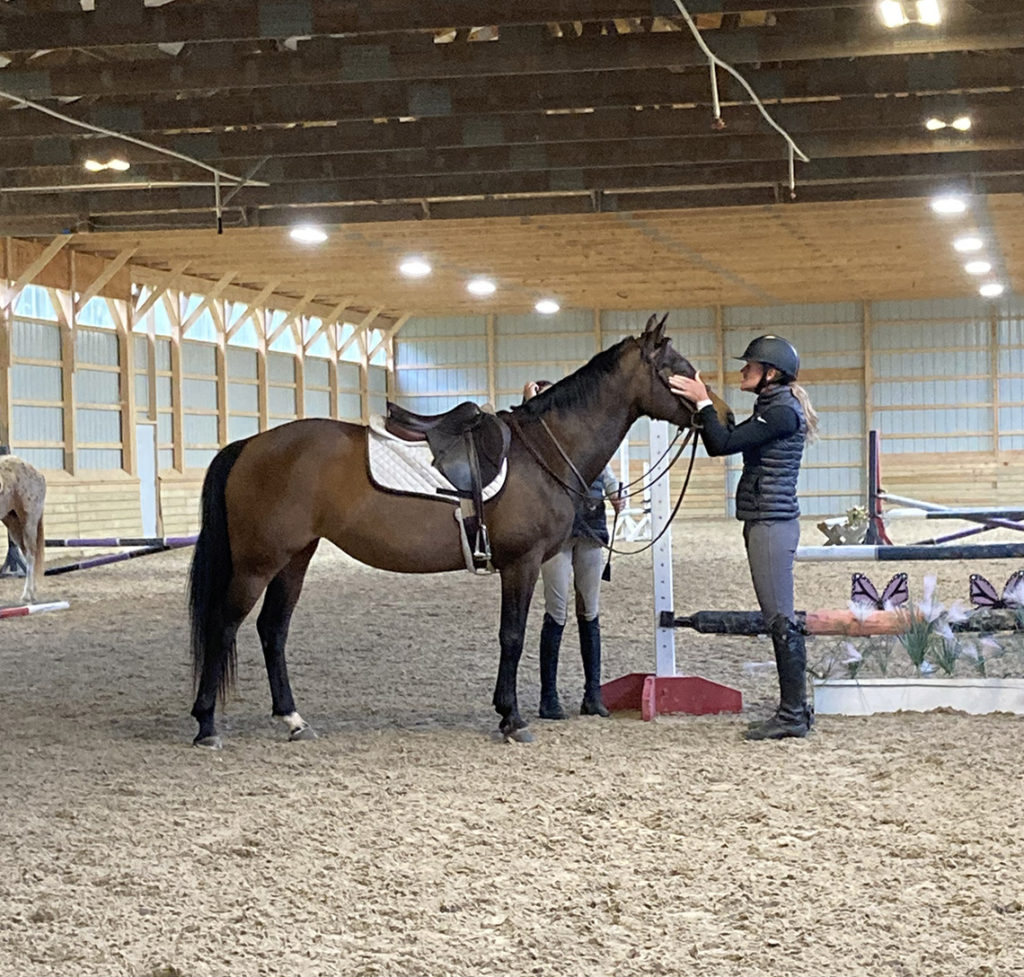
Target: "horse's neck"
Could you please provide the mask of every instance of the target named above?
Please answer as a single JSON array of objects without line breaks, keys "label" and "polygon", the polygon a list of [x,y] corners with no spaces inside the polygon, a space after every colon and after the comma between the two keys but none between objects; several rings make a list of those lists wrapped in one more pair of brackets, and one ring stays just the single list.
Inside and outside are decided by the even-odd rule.
[{"label": "horse's neck", "polygon": [[549,411],[543,417],[548,428],[589,486],[597,478],[613,456],[639,414],[632,406],[621,399],[604,395],[600,404],[586,409],[561,408]]}]

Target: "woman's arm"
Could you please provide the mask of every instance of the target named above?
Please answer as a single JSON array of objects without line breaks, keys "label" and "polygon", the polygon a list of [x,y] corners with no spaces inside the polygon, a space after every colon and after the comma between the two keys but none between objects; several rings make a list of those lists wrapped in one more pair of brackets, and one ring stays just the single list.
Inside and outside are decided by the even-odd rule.
[{"label": "woman's arm", "polygon": [[795,433],[799,427],[798,413],[784,404],[770,408],[762,414],[750,418],[730,428],[721,422],[712,404],[707,404],[697,413],[703,425],[701,431],[702,439],[708,454],[712,456],[728,455],[759,446]]}]

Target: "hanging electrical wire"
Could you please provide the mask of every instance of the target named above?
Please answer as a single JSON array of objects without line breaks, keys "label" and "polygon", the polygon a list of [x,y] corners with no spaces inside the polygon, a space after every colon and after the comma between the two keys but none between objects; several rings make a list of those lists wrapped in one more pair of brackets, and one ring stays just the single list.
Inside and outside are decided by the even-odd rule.
[{"label": "hanging electrical wire", "polygon": [[804,162],[809,162],[809,158],[803,153],[789,134],[773,119],[752,87],[738,71],[717,56],[708,46],[682,0],[672,0],[701,50],[708,59],[710,68],[712,104],[715,128],[724,128],[721,111],[715,67],[721,68],[733,76],[749,94],[760,113],[772,128],[778,132],[788,144],[789,184],[791,195],[795,197],[795,179],[794,156]]},{"label": "hanging electrical wire", "polygon": [[[73,125],[113,138],[140,146],[164,155],[178,159],[207,171],[213,175],[214,201],[218,232],[222,230],[223,225],[222,214],[223,203],[221,199],[221,180],[229,181],[236,190],[244,186],[270,186],[266,182],[253,180],[248,177],[239,177],[216,168],[202,161],[170,149],[72,117],[40,104],[11,93],[0,90],[0,97],[11,101],[20,106],[37,111]],[[162,186],[171,186],[180,185],[177,181],[160,182]],[[196,186],[194,181],[182,182],[181,186]],[[139,184],[144,189],[154,184]],[[132,188],[136,184],[126,184],[124,188]]]}]

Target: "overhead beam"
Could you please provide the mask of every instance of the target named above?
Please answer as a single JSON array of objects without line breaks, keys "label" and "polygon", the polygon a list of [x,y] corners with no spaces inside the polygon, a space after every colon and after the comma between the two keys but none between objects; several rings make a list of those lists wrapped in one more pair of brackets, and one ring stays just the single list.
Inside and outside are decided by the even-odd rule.
[{"label": "overhead beam", "polygon": [[99,294],[104,285],[113,278],[138,250],[137,246],[122,251],[111,260],[107,261],[102,270],[79,295],[75,303],[75,310],[76,314],[84,308],[92,298]]},{"label": "overhead beam", "polygon": [[217,299],[236,277],[237,272],[232,270],[224,273],[216,283],[212,283],[202,294],[202,300],[181,325],[180,334],[183,338],[198,320],[207,308],[212,311]]},{"label": "overhead beam", "polygon": [[35,279],[36,275],[46,267],[53,259],[70,241],[70,236],[58,236],[53,239],[28,266],[24,269],[16,280],[9,286],[4,283],[0,282],[0,313],[5,312],[12,307],[23,289]]},{"label": "overhead beam", "polygon": [[[453,177],[460,174],[489,179],[502,174],[512,177],[531,172],[556,174],[562,170],[573,181],[578,171],[604,168],[677,166],[725,162],[777,162],[784,157],[784,144],[775,134],[739,135],[727,130],[720,133],[664,138],[631,139],[611,130],[602,141],[553,144],[536,143],[528,147],[489,147],[430,151],[414,150],[391,153],[388,162],[388,182],[403,178]],[[908,117],[903,130],[864,129],[800,135],[800,146],[813,160],[911,154],[923,160],[930,154],[1024,150],[1024,135],[1019,124],[1019,107],[1008,111],[1005,126],[985,126],[985,132],[961,133],[951,129],[938,133],[924,131],[921,116]],[[307,157],[280,156],[269,163],[265,176],[272,185],[310,184],[333,176],[340,180],[375,179],[380,172],[380,159],[369,154]],[[42,186],[70,185],[76,172],[66,167],[11,170],[0,193]],[[172,181],[178,177],[177,165],[152,164],[146,168],[147,181]],[[381,196],[391,196],[383,182],[377,184]]]},{"label": "overhead beam", "polygon": [[[158,101],[150,97],[122,96],[112,106],[99,101],[84,107],[66,106],[63,111],[88,125],[103,126],[174,149],[188,143],[196,156],[205,157],[204,146],[216,145],[214,131],[222,128],[364,122],[383,130],[391,128],[372,121],[376,119],[431,119],[461,127],[463,140],[477,144],[501,141],[501,119],[521,112],[533,117],[549,112],[711,103],[707,70],[674,73],[663,70],[637,69],[593,73],[537,74],[493,79],[483,86],[478,79],[451,79],[429,83],[364,83],[348,85],[283,85],[273,91],[261,90],[242,98],[235,95]],[[763,100],[784,100],[958,91],[1024,87],[1024,58],[998,52],[982,59],[966,53],[944,53],[926,59],[866,58],[851,61],[800,62],[752,70],[748,79]],[[74,127],[40,112],[6,112],[0,140],[66,136]],[[719,81],[724,102],[749,103],[749,95],[728,75]],[[189,137],[164,133],[203,129]]]},{"label": "overhead beam", "polygon": [[[787,173],[781,152],[776,162],[723,162],[653,166],[631,165],[513,173],[480,173],[309,181],[246,189],[240,205],[264,211],[290,207],[289,223],[316,209],[341,221],[341,206],[429,201],[427,212],[445,198],[594,194],[658,188],[731,189],[740,186],[771,186],[783,182]],[[814,159],[797,167],[798,183],[919,179],[923,177],[967,179],[990,176],[1019,176],[1024,174],[1024,155],[1012,150],[988,152],[953,152],[895,156],[845,157]],[[5,220],[29,216],[85,214],[94,222],[101,217],[190,211],[199,216],[209,204],[204,195],[185,190],[155,190],[142,194],[119,192],[87,194],[8,194],[0,197],[0,233],[6,233]]]},{"label": "overhead beam", "polygon": [[[516,0],[515,4],[502,0],[430,0],[412,3],[365,0],[359,3],[298,3],[267,5],[244,0],[218,3],[215,7],[204,6],[200,17],[188,6],[147,7],[101,3],[91,12],[71,9],[55,13],[53,3],[31,0],[18,6],[38,15],[0,21],[0,50],[13,52],[45,49],[107,47],[125,45],[236,40],[279,39],[295,36],[433,31],[488,25],[521,25],[553,22],[608,21],[621,18],[648,19],[654,14],[678,15],[673,4],[651,0],[624,3],[617,0]],[[699,12],[718,13],[758,10],[773,12],[822,10],[838,7],[868,7],[873,0],[699,0]]]},{"label": "overhead beam", "polygon": [[[345,87],[398,82],[440,84],[453,79],[495,79],[522,76],[669,69],[706,68],[707,57],[688,33],[645,33],[557,39],[541,28],[515,30],[495,43],[462,45],[434,43],[430,35],[402,36],[390,43],[355,41],[349,38],[321,38],[303,43],[297,51],[251,53],[251,48],[201,51],[187,60],[187,71],[174,59],[107,62],[99,72],[94,66],[7,68],[3,80],[21,97],[34,100],[71,97],[131,95],[133,99],[160,93],[206,97],[209,91],[276,89],[282,86],[332,85]],[[921,29],[893,33],[871,17],[854,32],[845,22],[815,23],[807,30],[719,32],[711,42],[716,55],[736,67],[754,64],[1018,49],[1024,36],[1024,12],[994,17],[975,16],[944,24],[941,31]]]},{"label": "overhead beam", "polygon": [[[223,168],[248,168],[254,159],[335,156],[346,160],[346,168],[364,158],[379,165],[383,156],[396,160],[450,150],[486,150],[501,147],[528,149],[533,154],[564,144],[624,141],[634,143],[665,138],[726,141],[742,136],[764,136],[770,132],[758,110],[752,105],[727,105],[724,110],[725,130],[711,132],[711,108],[705,104],[654,109],[608,108],[568,115],[517,114],[449,119],[420,119],[416,123],[383,125],[356,121],[323,127],[235,131],[174,138],[172,148]],[[931,136],[939,145],[951,139],[967,145],[970,139],[1011,135],[1019,132],[1021,89],[972,94],[961,92],[905,97],[851,97],[837,106],[835,99],[772,105],[772,117],[813,156],[820,151],[806,147],[806,137],[841,132],[852,141],[866,137],[876,140],[901,129],[923,135],[922,123],[931,116],[949,119],[968,113],[974,122],[972,132],[963,136],[951,130]],[[16,170],[36,168],[38,185],[82,181],[80,161],[89,155],[104,159],[123,151],[123,145],[109,139],[55,136],[0,140],[0,165],[10,186]],[[170,169],[151,171],[148,164],[166,162],[166,156],[135,146],[130,153],[133,166],[138,173],[170,175]],[[270,163],[265,176],[276,170]]]}]

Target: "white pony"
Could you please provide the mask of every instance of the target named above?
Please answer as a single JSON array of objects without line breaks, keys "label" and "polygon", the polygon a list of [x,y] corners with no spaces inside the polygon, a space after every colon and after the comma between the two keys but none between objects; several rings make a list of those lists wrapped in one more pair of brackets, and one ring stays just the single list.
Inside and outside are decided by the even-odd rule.
[{"label": "white pony", "polygon": [[27,570],[22,598],[27,603],[34,602],[39,581],[43,575],[45,564],[45,540],[43,522],[43,513],[46,491],[45,477],[29,463],[13,455],[2,455],[0,459],[0,518],[24,556]]}]

